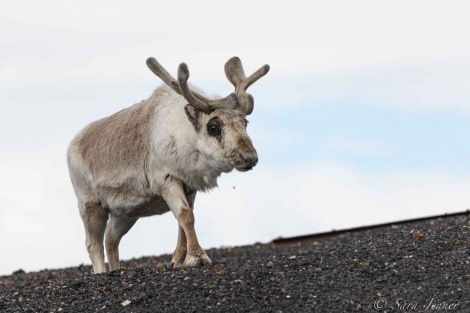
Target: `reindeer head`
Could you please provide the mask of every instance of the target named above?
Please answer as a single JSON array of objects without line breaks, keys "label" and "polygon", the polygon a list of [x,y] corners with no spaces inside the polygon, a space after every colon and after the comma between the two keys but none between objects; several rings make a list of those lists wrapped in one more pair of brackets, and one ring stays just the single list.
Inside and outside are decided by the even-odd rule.
[{"label": "reindeer head", "polygon": [[230,59],[225,63],[225,72],[228,79],[235,87],[235,92],[224,98],[216,99],[209,99],[196,91],[190,89],[188,85],[189,69],[185,63],[181,63],[178,69],[178,80],[176,80],[159,64],[155,58],[151,57],[147,59],[147,64],[151,71],[161,79],[176,92],[185,98],[189,102],[185,107],[185,112],[189,120],[193,125],[199,137],[197,145],[201,153],[210,158],[217,159],[218,163],[225,163],[223,171],[228,171],[234,168],[240,171],[248,171],[257,164],[258,158],[257,153],[246,131],[247,121],[245,117],[253,112],[254,98],[246,92],[247,88],[269,71],[269,66],[265,65],[248,77],[246,77],[240,60],[237,56]]}]

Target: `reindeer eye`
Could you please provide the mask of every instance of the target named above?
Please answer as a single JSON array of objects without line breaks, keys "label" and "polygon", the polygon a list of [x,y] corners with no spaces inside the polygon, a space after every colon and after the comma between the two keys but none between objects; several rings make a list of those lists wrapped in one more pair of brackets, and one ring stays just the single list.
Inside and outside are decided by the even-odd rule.
[{"label": "reindeer eye", "polygon": [[210,136],[216,137],[220,137],[221,133],[220,122],[217,118],[212,118],[207,125],[207,130]]}]

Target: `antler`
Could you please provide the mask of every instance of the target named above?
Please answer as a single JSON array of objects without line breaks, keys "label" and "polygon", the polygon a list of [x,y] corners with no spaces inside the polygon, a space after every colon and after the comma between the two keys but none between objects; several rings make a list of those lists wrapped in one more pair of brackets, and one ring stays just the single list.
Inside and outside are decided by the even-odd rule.
[{"label": "antler", "polygon": [[246,93],[246,89],[257,80],[266,74],[269,70],[269,66],[265,65],[253,74],[246,79],[240,59],[237,57],[233,57],[226,63],[225,68],[226,75],[229,80],[235,87],[235,92],[224,98],[213,100],[206,97],[190,89],[187,82],[189,77],[189,71],[188,66],[184,63],[180,64],[178,70],[178,82],[161,66],[155,58],[151,57],[147,59],[147,65],[151,71],[176,92],[184,97],[190,103],[198,109],[208,113],[218,108],[236,109],[238,106],[247,116],[253,111],[253,105],[254,101],[252,96]]},{"label": "antler", "polygon": [[178,84],[174,78],[166,71],[154,57],[149,57],[146,62],[147,65],[151,71],[176,92],[181,95],[181,92]]},{"label": "antler", "polygon": [[209,99],[202,95],[194,91],[191,91],[188,85],[187,81],[189,77],[189,69],[185,63],[181,63],[178,69],[178,81],[181,92],[180,94],[193,105],[207,113],[209,113],[214,110],[218,108],[222,108],[235,109],[238,105],[237,99],[236,95],[232,93],[228,96],[224,98],[213,100],[214,99]]},{"label": "antler", "polygon": [[254,73],[248,77],[245,76],[244,70],[241,61],[238,57],[233,57],[227,61],[225,65],[225,72],[228,79],[235,87],[235,92],[238,98],[239,104],[244,113],[248,115],[252,113],[254,104],[254,100],[252,96],[246,92],[249,86],[250,86],[259,79],[266,74],[267,74],[270,68],[269,65],[264,65]]}]

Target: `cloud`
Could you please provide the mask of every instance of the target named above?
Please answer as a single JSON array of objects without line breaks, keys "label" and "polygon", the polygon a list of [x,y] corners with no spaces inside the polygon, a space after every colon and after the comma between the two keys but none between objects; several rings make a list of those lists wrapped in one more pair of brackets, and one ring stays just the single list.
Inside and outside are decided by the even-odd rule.
[{"label": "cloud", "polygon": [[426,112],[439,114],[443,112],[454,112],[468,116],[470,112],[470,93],[467,87],[470,83],[470,52],[468,56],[455,59],[441,58],[426,61],[419,59],[373,66],[369,65],[364,66],[305,73],[301,75],[287,75],[281,78],[268,76],[266,81],[261,82],[256,91],[256,108],[268,111],[281,110],[291,114],[297,114],[303,110],[315,107],[328,109],[335,107],[345,108],[366,107],[373,113],[376,108],[383,108],[407,113]]},{"label": "cloud", "polygon": [[[470,51],[466,35],[470,22],[464,13],[469,4],[458,2],[452,8],[439,2],[419,1],[411,3],[396,1],[391,4],[357,0],[352,7],[348,1],[296,1],[288,4],[281,2],[268,5],[242,1],[229,9],[214,0],[195,2],[190,1],[159,3],[152,1],[138,1],[139,5],[127,3],[114,3],[85,1],[65,6],[59,1],[44,1],[39,5],[33,1],[27,1],[29,5],[10,3],[0,13],[1,21],[0,33],[4,39],[0,76],[2,84],[31,79],[72,80],[76,77],[110,79],[117,77],[149,77],[143,67],[145,58],[153,54],[172,69],[180,62],[185,61],[202,77],[221,77],[223,61],[235,54],[247,61],[248,69],[270,62],[274,74],[281,78],[286,74],[396,63],[412,59],[431,60],[469,55]],[[401,8],[406,4],[407,10]]]},{"label": "cloud", "polygon": [[362,157],[371,158],[385,156],[395,156],[400,154],[401,148],[389,143],[380,142],[371,140],[361,140],[353,141],[340,138],[335,139],[329,138],[327,140],[323,139],[322,145],[326,149],[333,151],[337,153],[347,154],[351,156],[358,157]]},{"label": "cloud", "polygon": [[423,171],[414,170],[406,171],[387,171],[377,174],[366,174],[340,164],[326,162],[314,164],[299,170],[295,187],[291,184],[291,196],[295,204],[300,210],[311,213],[312,218],[319,220],[323,229],[344,228],[433,215],[465,210],[469,207],[468,196],[468,178],[458,177],[445,172],[427,170]]}]

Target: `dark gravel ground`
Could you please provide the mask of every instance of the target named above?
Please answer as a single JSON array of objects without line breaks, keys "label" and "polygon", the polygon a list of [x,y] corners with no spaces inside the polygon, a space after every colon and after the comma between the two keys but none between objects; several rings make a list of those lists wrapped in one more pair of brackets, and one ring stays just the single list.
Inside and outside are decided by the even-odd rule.
[{"label": "dark gravel ground", "polygon": [[27,273],[20,270],[9,276],[0,277],[0,312],[336,312],[470,312],[470,213],[458,215],[349,233],[324,239],[320,242],[303,244],[289,247],[271,248],[270,244],[257,244],[250,246],[206,250],[214,262],[214,265],[188,269],[175,269],[168,267],[171,256],[144,257],[123,262],[123,270],[91,276],[91,267],[82,265],[78,267]]}]

